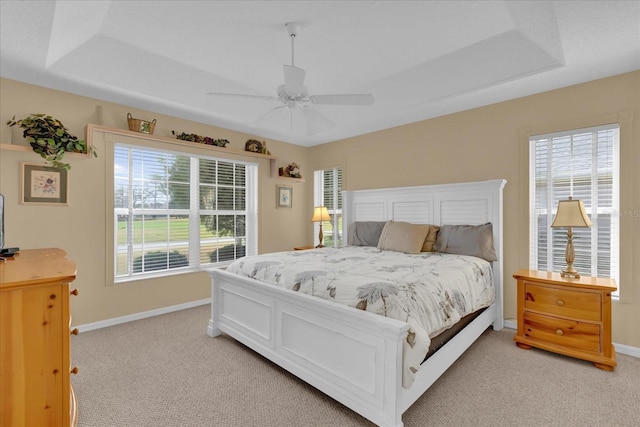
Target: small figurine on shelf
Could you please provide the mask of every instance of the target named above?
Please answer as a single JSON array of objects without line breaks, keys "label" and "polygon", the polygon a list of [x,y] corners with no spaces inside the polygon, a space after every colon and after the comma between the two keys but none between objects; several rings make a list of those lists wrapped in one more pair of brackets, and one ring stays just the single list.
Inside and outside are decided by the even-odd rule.
[{"label": "small figurine on shelf", "polygon": [[253,139],[248,139],[245,145],[245,151],[264,154],[269,155],[271,154],[269,150],[267,149],[266,142],[264,141],[260,141]]},{"label": "small figurine on shelf", "polygon": [[302,177],[299,166],[294,162],[292,162],[284,169],[283,176],[295,178],[302,178]]}]

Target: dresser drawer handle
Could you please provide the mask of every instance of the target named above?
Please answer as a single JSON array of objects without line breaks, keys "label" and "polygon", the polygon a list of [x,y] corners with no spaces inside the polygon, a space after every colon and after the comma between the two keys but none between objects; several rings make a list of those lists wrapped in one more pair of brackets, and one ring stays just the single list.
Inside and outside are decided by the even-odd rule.
[{"label": "dresser drawer handle", "polygon": [[558,336],[562,336],[564,333],[562,329],[558,329],[557,328],[556,333]]},{"label": "dresser drawer handle", "polygon": [[76,288],[71,291],[70,292],[71,295],[77,296],[79,292],[77,288]]},{"label": "dresser drawer handle", "polygon": [[78,328],[74,328],[70,333],[73,335],[78,335],[79,331],[79,329]]},{"label": "dresser drawer handle", "polygon": [[565,303],[564,302],[562,299],[558,299],[556,302],[557,305],[560,306],[564,306]]},{"label": "dresser drawer handle", "polygon": [[74,367],[70,370],[70,374],[77,374],[79,371],[78,367]]}]

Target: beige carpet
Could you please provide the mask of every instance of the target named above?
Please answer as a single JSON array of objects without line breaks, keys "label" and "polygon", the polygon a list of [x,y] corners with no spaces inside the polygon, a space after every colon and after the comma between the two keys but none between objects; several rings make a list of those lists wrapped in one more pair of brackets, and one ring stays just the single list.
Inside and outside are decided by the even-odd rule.
[{"label": "beige carpet", "polygon": [[[206,335],[209,305],[85,333],[71,339],[73,363],[81,370],[73,379],[79,403],[79,427],[112,427],[279,426],[369,426],[373,424],[226,336],[211,338]],[[618,367],[615,372],[600,371],[590,363],[533,349],[528,351],[517,348],[512,340],[515,331],[507,329],[499,332],[488,330],[403,416],[405,427],[442,426],[600,426],[640,426],[640,359],[618,354]]]}]

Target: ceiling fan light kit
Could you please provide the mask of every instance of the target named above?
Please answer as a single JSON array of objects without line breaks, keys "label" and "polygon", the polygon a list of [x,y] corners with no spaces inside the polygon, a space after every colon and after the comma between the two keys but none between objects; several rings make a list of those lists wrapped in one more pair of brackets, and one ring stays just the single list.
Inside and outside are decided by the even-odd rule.
[{"label": "ceiling fan light kit", "polygon": [[[300,30],[300,26],[294,22],[284,24],[291,39],[291,65],[283,65],[284,84],[279,85],[276,90],[276,97],[229,93],[209,92],[208,95],[223,97],[233,97],[281,102],[283,105],[274,108],[260,117],[253,123],[254,127],[268,127],[280,130],[286,129],[294,133],[301,133],[309,135],[321,132],[336,125],[325,116],[313,108],[313,105],[366,106],[374,104],[374,97],[370,94],[344,94],[310,95],[304,83],[306,73],[304,69],[295,66],[295,60],[294,41]],[[305,123],[297,123],[301,120]]]}]

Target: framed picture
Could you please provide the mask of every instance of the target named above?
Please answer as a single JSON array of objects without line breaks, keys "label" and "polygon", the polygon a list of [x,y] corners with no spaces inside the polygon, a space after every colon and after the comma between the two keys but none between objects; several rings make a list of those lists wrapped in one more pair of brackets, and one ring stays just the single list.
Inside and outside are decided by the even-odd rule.
[{"label": "framed picture", "polygon": [[39,164],[21,163],[20,190],[20,204],[43,204],[68,206],[68,171]]},{"label": "framed picture", "polygon": [[292,195],[293,189],[291,186],[277,185],[277,208],[292,208]]}]

